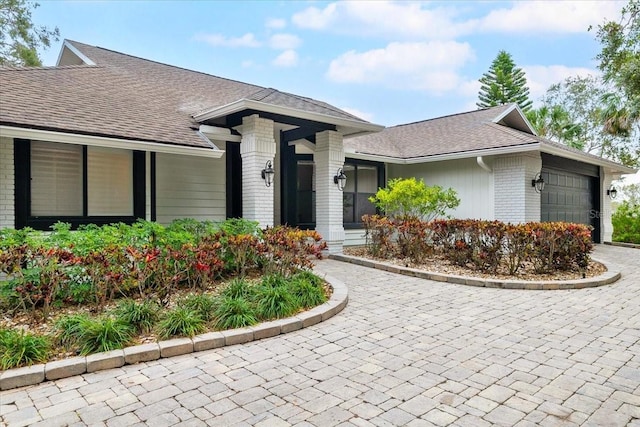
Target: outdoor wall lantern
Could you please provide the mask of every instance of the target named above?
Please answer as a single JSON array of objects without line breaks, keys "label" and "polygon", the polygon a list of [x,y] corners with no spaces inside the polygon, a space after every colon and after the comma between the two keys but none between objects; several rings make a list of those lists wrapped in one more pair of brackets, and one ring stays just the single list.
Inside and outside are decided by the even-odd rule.
[{"label": "outdoor wall lantern", "polygon": [[612,185],[610,185],[606,192],[607,196],[609,196],[609,198],[613,200],[614,199],[617,197],[617,189]]},{"label": "outdoor wall lantern", "polygon": [[541,193],[544,189],[545,186],[545,182],[541,174],[542,173],[537,173],[532,181],[532,185],[537,193]]},{"label": "outdoor wall lantern", "polygon": [[261,172],[261,176],[264,181],[265,179],[265,183],[266,187],[270,187],[272,185],[275,172],[272,166],[272,164],[271,160],[268,160],[265,165],[265,167]]},{"label": "outdoor wall lantern", "polygon": [[333,179],[335,183],[340,191],[343,191],[346,185],[347,179],[347,177],[344,172],[342,168],[339,168],[336,173],[336,174]]}]

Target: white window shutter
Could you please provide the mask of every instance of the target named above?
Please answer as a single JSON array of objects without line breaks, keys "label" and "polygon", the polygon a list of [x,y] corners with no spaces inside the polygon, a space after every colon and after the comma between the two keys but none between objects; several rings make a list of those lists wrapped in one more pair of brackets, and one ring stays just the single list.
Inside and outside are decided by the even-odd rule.
[{"label": "white window shutter", "polygon": [[47,142],[31,141],[31,216],[81,216],[83,212],[82,155],[82,146]]},{"label": "white window shutter", "polygon": [[133,152],[126,150],[105,148],[99,147],[88,147],[87,157],[88,189],[88,216],[133,216]]}]

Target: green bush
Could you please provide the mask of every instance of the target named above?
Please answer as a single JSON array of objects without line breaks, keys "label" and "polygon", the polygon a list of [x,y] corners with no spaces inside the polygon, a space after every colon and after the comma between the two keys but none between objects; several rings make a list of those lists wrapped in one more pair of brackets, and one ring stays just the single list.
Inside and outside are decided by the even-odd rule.
[{"label": "green bush", "polygon": [[206,328],[206,322],[197,311],[186,307],[180,307],[180,306],[168,311],[159,323],[157,327],[158,335],[161,339],[165,339],[178,336],[192,337],[199,333],[204,332]]},{"label": "green bush", "polygon": [[86,325],[90,320],[89,316],[84,313],[79,314],[75,314],[61,317],[55,322],[54,327],[56,342],[68,349],[72,349],[73,347],[77,346],[80,341],[83,330],[83,325]]},{"label": "green bush", "polygon": [[298,301],[291,292],[286,279],[280,275],[264,276],[261,283],[256,289],[255,299],[257,316],[261,319],[266,320],[287,317],[299,310],[300,306]]},{"label": "green bush", "polygon": [[323,280],[317,276],[310,272],[305,271],[297,274],[291,277],[288,285],[293,296],[297,299],[299,306],[306,309],[317,306],[324,303],[327,299],[325,291],[323,287]]},{"label": "green bush", "polygon": [[160,307],[153,300],[146,300],[139,302],[130,299],[126,299],[118,303],[118,304],[114,311],[116,318],[127,324],[138,332],[147,333],[151,331],[160,318]]},{"label": "green bush", "polygon": [[445,214],[447,210],[456,208],[461,202],[453,188],[445,190],[439,186],[427,186],[423,180],[397,178],[389,181],[386,188],[379,189],[369,200],[373,203],[389,217],[406,219],[415,218],[428,221]]},{"label": "green bush", "polygon": [[78,344],[80,348],[80,353],[84,355],[117,349],[121,349],[131,342],[134,332],[131,326],[120,319],[110,316],[104,316],[97,318],[89,318],[81,320],[78,326],[79,330]]},{"label": "green bush", "polygon": [[258,319],[254,308],[248,300],[242,297],[238,297],[234,298],[230,297],[223,297],[215,312],[215,316],[216,320],[215,327],[220,330],[232,329],[250,326],[258,323]]},{"label": "green bush", "polygon": [[626,200],[620,205],[612,215],[613,233],[612,241],[621,242],[640,244],[640,204],[632,204]]},{"label": "green bush", "polygon": [[4,370],[46,361],[49,355],[50,347],[49,340],[45,337],[32,334],[22,331],[20,332],[12,330],[0,329],[0,369]]},{"label": "green bush", "polygon": [[190,294],[178,301],[178,306],[183,307],[196,312],[205,322],[209,322],[213,320],[215,310],[219,302],[217,298],[212,295],[204,294]]}]

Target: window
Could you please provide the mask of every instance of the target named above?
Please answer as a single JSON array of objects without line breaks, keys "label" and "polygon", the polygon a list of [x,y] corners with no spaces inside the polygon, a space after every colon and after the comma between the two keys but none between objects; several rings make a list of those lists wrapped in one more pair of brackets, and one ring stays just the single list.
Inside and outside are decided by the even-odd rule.
[{"label": "window", "polygon": [[144,217],[145,165],[145,153],[128,150],[37,141],[15,140],[16,184],[16,228],[27,226],[46,230],[57,221],[69,222],[75,227],[80,224],[93,223],[102,224],[114,222],[133,222],[137,218]]},{"label": "window", "polygon": [[371,215],[376,213],[376,208],[368,199],[377,192],[379,186],[380,166],[373,164],[345,164],[343,170],[348,179],[343,194],[343,222],[346,228],[361,226],[362,220],[362,216],[367,214]]}]

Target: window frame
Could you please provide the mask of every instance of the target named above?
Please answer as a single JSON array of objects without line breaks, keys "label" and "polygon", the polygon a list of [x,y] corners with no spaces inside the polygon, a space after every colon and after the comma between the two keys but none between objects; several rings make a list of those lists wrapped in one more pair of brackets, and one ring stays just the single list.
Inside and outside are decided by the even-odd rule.
[{"label": "window frame", "polygon": [[[355,168],[355,175],[356,181],[354,184],[355,192],[348,192],[354,194],[354,204],[353,208],[354,212],[357,212],[358,186],[358,166],[364,166],[375,167],[377,171],[377,188],[380,188],[384,186],[385,178],[385,164],[383,163],[371,161],[346,158],[344,164],[356,167]],[[344,229],[360,229],[364,227],[362,221],[350,222],[345,222],[343,216],[343,225]],[[380,213],[379,209],[376,208],[376,213]],[[343,197],[343,205],[344,203],[344,195]]]},{"label": "window frame", "polygon": [[[65,222],[71,224],[72,229],[76,229],[81,225],[91,224],[102,225],[121,222],[131,224],[140,219],[144,219],[146,212],[146,155],[145,151],[132,150],[133,156],[133,180],[131,184],[133,189],[133,215],[127,216],[88,216],[88,181],[87,158],[87,145],[83,145],[82,163],[83,214],[79,216],[31,216],[31,140],[15,138],[14,143],[15,196],[15,223],[16,229],[28,227],[38,230],[48,231],[55,222]],[[42,142],[55,144],[56,143],[43,140]]]}]

